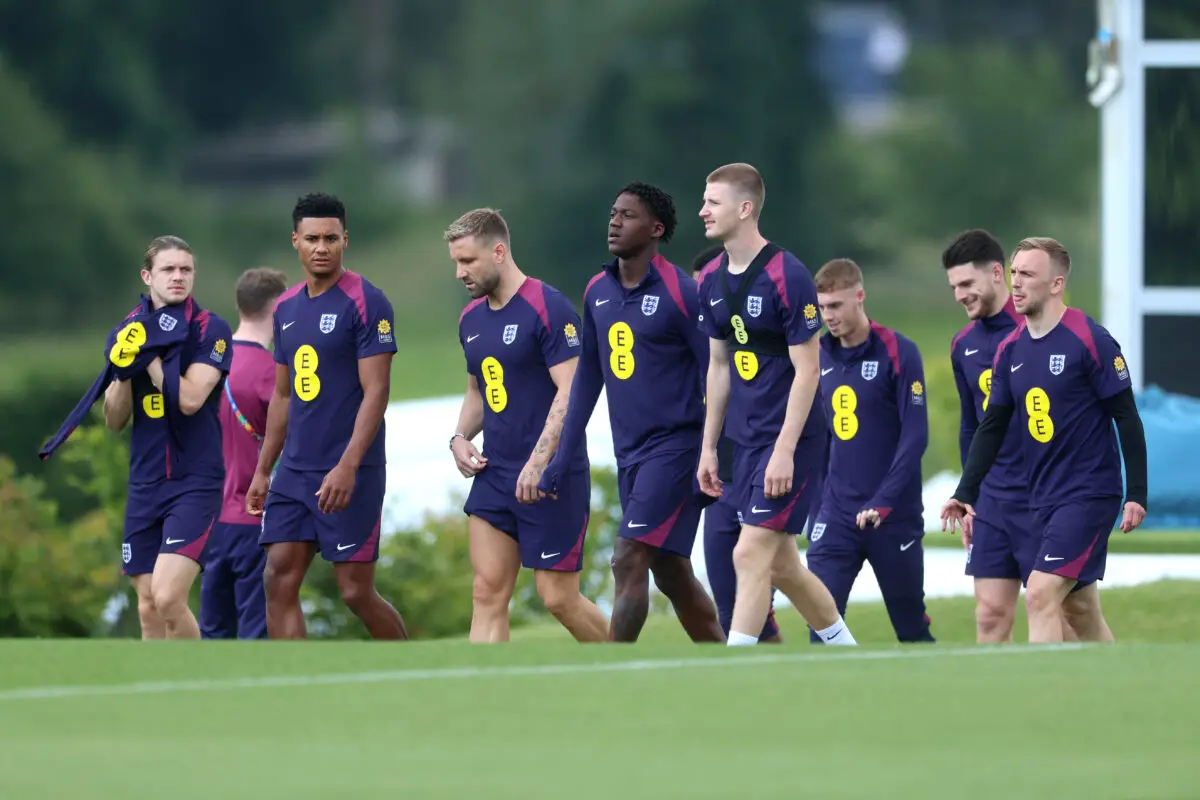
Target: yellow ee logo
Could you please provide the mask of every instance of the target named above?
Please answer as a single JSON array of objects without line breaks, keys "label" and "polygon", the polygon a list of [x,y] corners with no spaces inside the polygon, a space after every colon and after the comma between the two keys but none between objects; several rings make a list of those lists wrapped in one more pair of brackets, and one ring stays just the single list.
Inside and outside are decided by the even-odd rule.
[{"label": "yellow ee logo", "polygon": [[759,368],[759,363],[755,353],[747,351],[736,351],[733,355],[734,364],[737,372],[742,379],[747,382],[751,381],[757,375]]},{"label": "yellow ee logo", "polygon": [[321,388],[321,383],[317,373],[319,359],[315,348],[306,344],[297,349],[293,360],[294,372],[294,389],[297,396],[304,402],[311,402],[319,395]]},{"label": "yellow ee logo", "polygon": [[156,419],[163,418],[165,411],[164,399],[162,393],[151,393],[143,397],[142,405],[145,416],[149,418]]},{"label": "yellow ee logo", "polygon": [[731,324],[733,328],[736,341],[740,344],[746,344],[748,341],[748,334],[743,320],[739,313],[731,316]]},{"label": "yellow ee logo", "polygon": [[834,391],[831,400],[831,406],[833,413],[832,427],[835,435],[844,441],[849,441],[855,437],[859,429],[859,422],[855,412],[857,408],[857,396],[853,388],[847,385],[841,385]]},{"label": "yellow ee logo", "polygon": [[118,367],[130,367],[140,352],[140,348],[146,343],[147,338],[145,329],[141,322],[134,321],[128,324],[119,331],[114,344],[110,349],[109,356],[111,363]]},{"label": "yellow ee logo", "polygon": [[982,407],[983,412],[987,410],[990,397],[993,372],[990,368],[981,373],[978,382],[978,386],[984,396]]},{"label": "yellow ee logo", "polygon": [[1025,400],[1026,410],[1028,414],[1028,430],[1033,439],[1044,444],[1049,443],[1054,435],[1054,425],[1050,415],[1051,404],[1047,393],[1039,387],[1034,387],[1027,392]]},{"label": "yellow ee logo", "polygon": [[504,370],[501,364],[495,357],[489,356],[481,362],[481,371],[485,384],[483,394],[488,405],[494,413],[501,413],[507,406],[507,392],[504,383]]},{"label": "yellow ee logo", "polygon": [[634,337],[631,327],[625,321],[618,321],[611,326],[608,333],[609,344],[611,349],[610,360],[610,367],[613,375],[622,380],[626,380],[633,375],[635,368],[635,360],[633,354]]}]

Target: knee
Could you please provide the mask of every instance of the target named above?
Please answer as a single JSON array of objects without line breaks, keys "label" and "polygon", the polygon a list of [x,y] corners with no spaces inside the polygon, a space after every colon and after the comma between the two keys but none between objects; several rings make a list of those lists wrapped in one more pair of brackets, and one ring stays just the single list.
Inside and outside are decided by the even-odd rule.
[{"label": "knee", "polygon": [[1010,631],[1014,623],[1013,609],[1003,604],[981,599],[977,602],[975,614],[978,631],[989,636],[1004,634]]},{"label": "knee", "polygon": [[1066,620],[1073,630],[1079,631],[1087,628],[1090,623],[1099,616],[1099,608],[1089,597],[1077,592],[1069,594],[1062,604],[1063,613]]},{"label": "knee", "polygon": [[648,588],[648,574],[651,564],[651,557],[647,548],[637,543],[619,540],[614,552],[611,562],[614,578],[623,585],[634,584],[639,586],[644,585]]},{"label": "knee", "polygon": [[537,590],[547,610],[556,618],[561,619],[568,614],[571,607],[578,597],[578,588],[567,584],[568,582],[547,577],[542,580],[538,581]]},{"label": "knee", "polygon": [[472,593],[474,605],[478,608],[495,609],[508,606],[510,591],[508,582],[495,576],[476,572],[473,579]]},{"label": "knee", "polygon": [[339,582],[339,590],[343,603],[352,610],[361,606],[369,600],[374,591],[374,582],[358,580],[344,580]]},{"label": "knee", "polygon": [[[164,619],[173,619],[179,616],[188,609],[186,594],[181,594],[160,588],[156,586],[153,591],[151,603],[154,612]],[[139,601],[139,613],[143,609]]]},{"label": "knee", "polygon": [[686,562],[682,563],[682,559],[668,557],[660,560],[653,568],[654,581],[657,588],[666,596],[673,599],[685,595],[691,587],[693,576],[687,566]]},{"label": "knee", "polygon": [[264,567],[262,576],[264,593],[268,600],[277,601],[284,599],[292,595],[298,595],[303,575],[286,564],[283,564],[268,558]]},{"label": "knee", "polygon": [[1056,612],[1061,602],[1051,587],[1030,584],[1026,592],[1026,606],[1029,616],[1040,616]]},{"label": "knee", "polygon": [[751,541],[748,537],[743,536],[734,548],[732,561],[737,576],[755,576],[766,577],[770,576],[772,568],[772,560],[764,555]]},{"label": "knee", "polygon": [[137,598],[137,607],[139,618],[143,621],[156,619],[158,613],[153,595],[148,592],[144,593],[139,592]]}]

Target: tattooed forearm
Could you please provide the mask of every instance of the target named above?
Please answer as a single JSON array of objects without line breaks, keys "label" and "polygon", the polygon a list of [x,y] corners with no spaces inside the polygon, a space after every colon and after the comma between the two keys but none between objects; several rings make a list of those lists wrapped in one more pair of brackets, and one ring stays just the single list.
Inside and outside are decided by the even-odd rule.
[{"label": "tattooed forearm", "polygon": [[565,392],[561,390],[557,393],[547,417],[546,424],[533,452],[534,456],[547,461],[552,457],[557,448],[559,442],[566,416],[569,398],[569,386]]}]

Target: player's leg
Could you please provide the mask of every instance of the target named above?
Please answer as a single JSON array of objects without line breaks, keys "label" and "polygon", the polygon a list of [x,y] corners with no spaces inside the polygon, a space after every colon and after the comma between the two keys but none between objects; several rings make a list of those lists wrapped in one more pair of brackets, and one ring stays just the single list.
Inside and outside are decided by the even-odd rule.
[{"label": "player's leg", "polygon": [[520,556],[523,565],[535,569],[535,582],[537,591],[548,611],[580,642],[602,642],[608,640],[608,622],[594,603],[580,593],[580,581],[587,528],[590,512],[590,473],[585,470],[566,478],[556,499],[548,497],[532,505],[516,505]]},{"label": "player's leg", "polygon": [[200,634],[198,623],[189,605],[189,595],[195,579],[200,572],[211,531],[220,512],[222,501],[222,486],[217,484],[195,488],[183,486],[171,500],[164,520],[162,546],[155,566],[152,588],[156,608],[166,624],[168,638],[199,638]]},{"label": "player's leg", "polygon": [[[736,509],[723,499],[705,508],[703,519],[703,533],[705,553],[705,565],[712,596],[717,609],[719,623],[727,638],[731,625],[737,584],[733,561],[733,553],[740,534],[741,526],[736,515]],[[759,643],[782,643],[775,617],[773,605],[775,589],[772,588],[772,606],[759,638]]]},{"label": "player's leg", "polygon": [[[849,594],[866,558],[866,552],[862,543],[862,532],[852,526],[840,524],[824,515],[816,514],[809,535],[809,546],[803,559],[807,569],[825,585],[833,598],[838,614],[845,617]],[[824,643],[822,638],[810,625],[809,637],[811,643]]]},{"label": "player's leg", "polygon": [[259,527],[252,525],[230,525],[231,541],[229,560],[234,578],[233,593],[237,617],[236,636],[240,639],[263,639],[267,637],[265,596],[263,575],[266,561],[265,551],[258,543]]},{"label": "player's leg", "polygon": [[268,639],[297,639],[306,637],[306,625],[300,601],[300,589],[316,551],[315,494],[319,487],[319,479],[306,477],[304,473],[280,466],[272,478],[264,508],[258,542],[265,549],[266,557],[263,576]]},{"label": "player's leg", "polygon": [[977,503],[972,536],[967,555],[965,573],[974,579],[976,638],[978,643],[1002,643],[1011,641],[1016,604],[1019,597],[1023,573],[1020,561],[1021,551],[1031,535],[1027,504],[1000,503],[985,493]]},{"label": "player's leg", "polygon": [[931,623],[924,600],[924,584],[923,519],[909,521],[884,522],[877,530],[869,528],[862,534],[867,544],[867,557],[875,574],[892,624],[898,640],[903,643],[925,642],[930,643],[935,641],[930,629]]},{"label": "player's leg", "polygon": [[134,485],[128,486],[121,555],[123,574],[129,576],[137,597],[137,608],[143,640],[166,638],[165,624],[155,608],[152,590],[152,574],[162,540],[162,510],[155,484],[145,488]]},{"label": "player's leg", "polygon": [[516,476],[505,474],[492,465],[475,476],[464,507],[468,520],[470,556],[473,572],[472,596],[473,608],[469,639],[476,643],[499,643],[509,641],[510,633],[509,607],[521,565],[521,556],[517,541],[517,519],[514,513]]},{"label": "player's leg", "polygon": [[[1038,510],[1035,517],[1042,534],[1040,548],[1029,579],[1026,596],[1031,642],[1061,642],[1067,620],[1063,606],[1072,590],[1079,586],[1085,587],[1103,578],[1107,558],[1108,538],[1120,513],[1121,498],[1106,498],[1068,503],[1053,508]],[[1084,595],[1083,604],[1099,596]]]},{"label": "player's leg", "polygon": [[386,467],[359,467],[355,480],[354,491],[345,509],[332,514],[319,514],[313,519],[317,532],[318,549],[325,560],[331,562],[343,602],[363,623],[371,637],[378,640],[405,640],[407,635],[402,617],[396,609],[378,593],[375,582],[375,567],[379,554],[383,504],[386,488]]},{"label": "player's leg", "polygon": [[200,632],[197,621],[188,603],[191,588],[200,570],[200,563],[190,557],[174,553],[159,553],[152,579],[152,590],[156,609],[163,619],[168,639],[200,639]]},{"label": "player's leg", "polygon": [[1092,642],[1114,642],[1115,639],[1104,617],[1101,607],[1098,582],[1081,586],[1077,585],[1064,601],[1063,608],[1066,624],[1064,628],[1064,640],[1072,640]]},{"label": "player's leg", "polygon": [[199,625],[202,639],[232,639],[238,636],[238,615],[235,594],[236,579],[232,554],[234,526],[218,521],[213,527],[205,550],[203,569],[201,576]]},{"label": "player's leg", "polygon": [[164,621],[158,614],[154,604],[152,590],[152,572],[129,576],[137,597],[137,608],[140,626],[143,640],[160,639],[166,639],[166,630]]},{"label": "player's leg", "polygon": [[613,561],[618,599],[631,598],[622,605],[614,604],[612,628],[614,641],[634,641],[645,621],[649,599],[647,568],[653,573],[656,585],[670,601],[683,627],[694,641],[721,642],[725,640],[713,601],[695,576],[690,559],[701,512],[694,477],[698,455],[694,450],[652,456],[634,470],[626,470],[621,504],[625,510]]}]

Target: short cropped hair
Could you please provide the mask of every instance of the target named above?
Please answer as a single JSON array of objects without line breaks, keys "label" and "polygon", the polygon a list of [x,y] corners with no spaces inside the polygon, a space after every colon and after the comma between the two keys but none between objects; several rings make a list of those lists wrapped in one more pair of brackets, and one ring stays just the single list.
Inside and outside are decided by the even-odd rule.
[{"label": "short cropped hair", "polygon": [[471,236],[494,242],[501,242],[510,247],[510,233],[507,223],[499,211],[491,208],[479,208],[467,212],[454,221],[444,232],[444,238],[448,243]]},{"label": "short cropped hair", "polygon": [[816,289],[819,293],[826,293],[859,287],[863,282],[863,276],[860,268],[855,261],[847,258],[836,258],[823,265],[813,278]]},{"label": "short cropped hair", "polygon": [[740,193],[750,199],[754,207],[753,217],[758,217],[765,202],[765,185],[761,175],[757,169],[748,163],[732,163],[720,167],[709,174],[706,183],[726,183],[732,186]]},{"label": "short cropped hair", "polygon": [[640,182],[633,182],[622,188],[616,195],[631,194],[639,198],[649,211],[653,217],[663,225],[664,231],[660,239],[661,243],[665,244],[670,241],[676,228],[677,222],[676,209],[671,195],[656,186]]},{"label": "short cropped hair", "polygon": [[157,237],[151,241],[144,253],[143,260],[144,270],[151,271],[155,257],[160,253],[175,250],[179,250],[190,254],[193,252],[189,244],[181,238],[173,235],[166,235]]},{"label": "short cropped hair", "polygon": [[346,227],[346,211],[343,202],[335,196],[323,193],[310,193],[299,198],[293,209],[292,217],[293,221],[293,230],[297,230],[301,220],[307,218],[337,218],[341,223],[344,231]]},{"label": "short cropped hair", "polygon": [[273,306],[275,299],[287,290],[287,277],[281,270],[259,267],[246,270],[238,279],[235,290],[238,313],[246,317],[261,317]]},{"label": "short cropped hair", "polygon": [[989,232],[983,229],[973,229],[961,232],[943,252],[942,257],[943,267],[948,270],[959,265],[970,264],[978,268],[982,268],[994,263],[1004,264],[1004,251],[998,240]]},{"label": "short cropped hair", "polygon": [[1046,253],[1050,260],[1052,266],[1057,272],[1065,277],[1069,276],[1071,268],[1071,259],[1068,251],[1058,240],[1048,237],[1029,237],[1020,241],[1016,246],[1013,252],[1013,260],[1017,253],[1036,250]]}]

